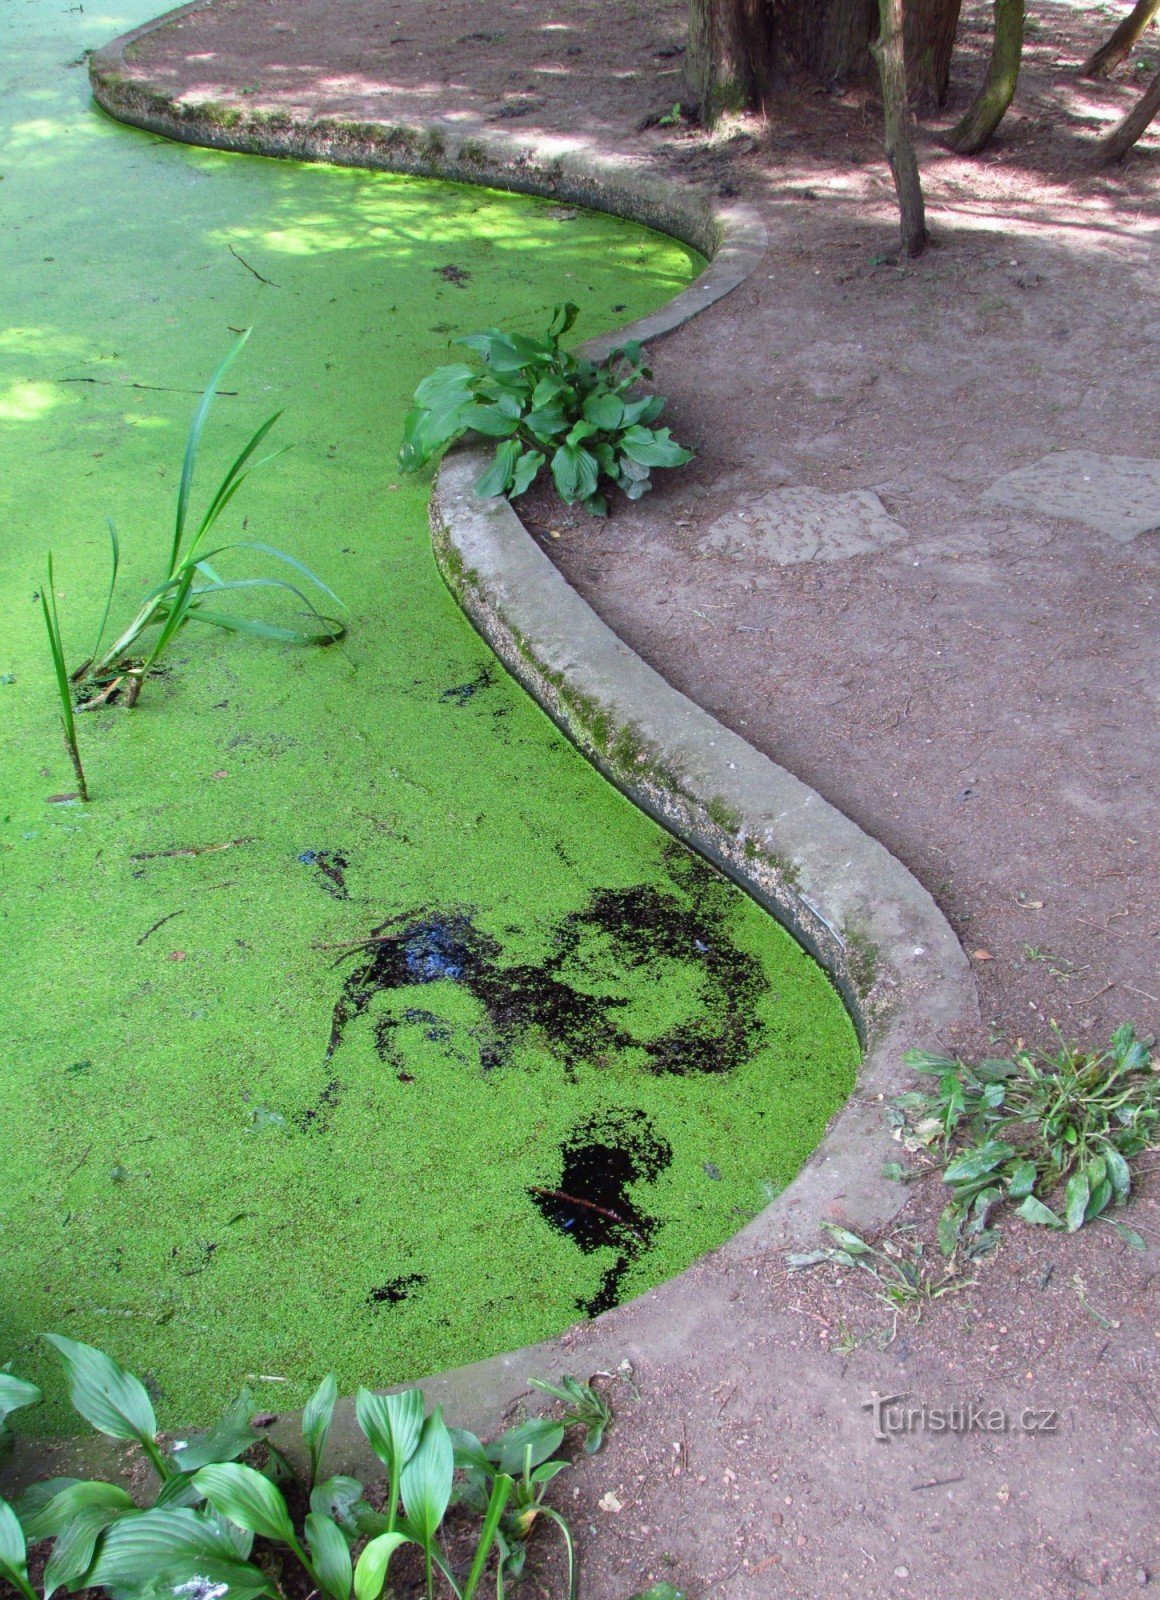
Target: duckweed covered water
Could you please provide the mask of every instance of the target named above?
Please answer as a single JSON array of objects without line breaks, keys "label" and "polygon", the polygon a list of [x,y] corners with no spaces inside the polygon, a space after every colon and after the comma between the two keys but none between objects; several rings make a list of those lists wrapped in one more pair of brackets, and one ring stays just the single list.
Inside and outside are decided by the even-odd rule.
[{"label": "duckweed covered water", "polygon": [[[202,1422],[247,1379],[277,1408],[298,1403],[331,1367],[344,1387],[400,1380],[539,1338],[663,1279],[730,1234],[792,1176],[849,1089],[858,1052],[849,1020],[822,973],[767,916],[633,809],[582,760],[496,663],[441,585],[428,545],[425,484],[397,476],[394,455],[409,394],[457,335],[494,323],[537,332],[564,297],[582,305],[581,338],[661,305],[700,267],[684,246],[611,219],[474,189],[190,150],[115,125],[91,108],[80,53],[147,15],[138,4],[94,13],[47,0],[16,0],[4,12],[0,164],[5,222],[0,368],[0,618],[0,981],[4,998],[0,1213],[0,1358],[48,1387],[40,1428],[65,1424],[61,1384],[35,1337],[46,1328],[100,1344],[147,1377],[169,1422]],[[185,432],[195,397],[238,327],[256,330],[215,408],[199,477],[204,492],[261,418],[285,405],[276,436],[293,448],[242,491],[228,530],[286,549],[321,573],[351,606],[345,646],[304,652],[188,628],[133,712],[114,706],[79,719],[93,805],[49,801],[69,788],[36,592],[51,547],[71,658],[81,659],[104,601],[107,512],[117,519],[125,556],[118,620],[161,574]]]}]

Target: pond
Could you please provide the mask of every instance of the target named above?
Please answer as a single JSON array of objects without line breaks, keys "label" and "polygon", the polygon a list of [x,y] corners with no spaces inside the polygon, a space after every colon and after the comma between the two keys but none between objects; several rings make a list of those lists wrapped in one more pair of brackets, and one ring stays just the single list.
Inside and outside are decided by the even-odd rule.
[{"label": "pond", "polygon": [[[36,1335],[46,1329],[98,1344],[149,1379],[165,1419],[204,1423],[246,1381],[278,1409],[299,1403],[331,1368],[343,1388],[396,1382],[550,1335],[671,1275],[732,1233],[792,1177],[851,1087],[859,1051],[848,1016],[823,973],[759,907],[652,824],[591,769],[495,661],[442,586],[428,544],[425,482],[399,477],[395,455],[411,391],[458,336],[492,324],[539,332],[564,298],[581,304],[580,339],[644,314],[688,283],[703,263],[684,246],[619,220],[483,190],[193,150],[117,126],[90,106],[82,52],[148,16],[138,4],[103,12],[32,0],[5,9],[1,165],[6,223],[0,400],[5,542],[0,570],[0,967],[5,1019],[0,1128],[0,1358],[45,1386],[51,1402],[30,1418],[48,1432],[65,1424],[61,1379]],[[187,628],[133,710],[113,704],[78,719],[93,803],[52,801],[71,788],[37,594],[49,548],[70,658],[81,660],[105,599],[108,514],[117,520],[123,556],[118,619],[163,575],[185,432],[208,374],[241,327],[255,330],[215,405],[194,491],[204,496],[259,421],[284,406],[274,439],[291,448],[248,483],[225,518],[225,532],[283,548],[324,577],[350,607],[344,643],[318,651]]]}]

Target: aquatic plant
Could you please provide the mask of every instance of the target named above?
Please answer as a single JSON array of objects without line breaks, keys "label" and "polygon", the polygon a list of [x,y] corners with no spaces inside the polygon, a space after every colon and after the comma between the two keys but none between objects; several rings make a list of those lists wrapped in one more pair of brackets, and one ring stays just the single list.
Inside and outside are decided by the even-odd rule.
[{"label": "aquatic plant", "polygon": [[439,367],[419,385],[405,423],[399,458],[403,471],[417,471],[470,430],[498,440],[493,461],[474,486],[478,496],[518,496],[527,490],[547,463],[558,494],[567,505],[580,501],[592,515],[607,516],[608,501],[601,485],[612,484],[636,501],[651,489],[652,468],[681,466],[692,459],[692,453],[672,439],[669,429],[652,427],[667,403],[661,396],[627,397],[637,381],[653,377],[638,342],[628,341],[598,364],[561,348],[560,342],[580,314],[576,304],[557,306],[546,336],[538,338],[491,329],[458,341],[482,356],[484,371],[462,364]]},{"label": "aquatic plant", "polygon": [[46,582],[40,592],[40,600],[49,642],[60,705],[64,741],[74,768],[80,799],[87,803],[89,798],[86,779],[79,751],[70,678],[67,669],[56,599],[52,555],[48,554]]},{"label": "aquatic plant", "polygon": [[[106,651],[101,649],[116,590],[120,553],[115,525],[109,520],[112,554],[110,579],[97,638],[89,657],[65,679],[77,687],[70,695],[61,676],[64,658],[51,583],[45,613],[61,697],[66,736],[82,788],[83,778],[76,743],[73,709],[84,712],[106,704],[123,689],[127,706],[135,705],[143,683],[180,630],[193,620],[224,630],[296,645],[328,645],[340,639],[346,630],[341,622],[321,614],[305,593],[289,580],[265,576],[222,578],[213,563],[231,552],[247,550],[268,556],[290,567],[341,608],[342,603],[322,580],[289,554],[258,540],[232,540],[208,549],[210,533],[251,472],[283,453],[278,449],[256,461],[253,457],[283,413],[275,413],[258,426],[224,475],[190,533],[190,507],[194,476],[203,434],[218,386],[250,336],[248,328],[239,336],[211,378],[194,415],[187,438],[178,488],[174,526],[163,580],[147,592],[131,622]],[[302,630],[216,609],[207,603],[215,598],[260,589],[278,589],[298,599],[320,626]],[[142,646],[143,635],[155,627],[158,631],[146,648]]]},{"label": "aquatic plant", "polygon": [[[286,1547],[325,1600],[379,1600],[395,1553],[409,1543],[421,1551],[428,1600],[432,1600],[437,1571],[457,1600],[473,1600],[494,1549],[498,1555],[495,1592],[502,1600],[504,1579],[522,1571],[528,1536],[540,1514],[557,1522],[568,1550],[570,1598],[575,1590],[572,1539],[563,1517],[542,1502],[547,1484],[570,1463],[553,1458],[564,1437],[564,1423],[531,1418],[485,1446],[472,1434],[449,1431],[438,1408],[425,1418],[423,1394],[418,1388],[385,1395],[360,1388],[354,1404],[357,1423],[388,1472],[382,1510],[371,1507],[358,1480],[341,1474],[317,1482],[339,1392],[333,1373],[324,1379],[302,1413],[302,1433],[309,1459],[309,1511],[297,1522],[282,1487],[295,1477],[285,1457],[255,1430],[258,1407],[245,1389],[208,1433],[162,1445],[150,1396],[139,1379],[94,1347],[56,1335],[46,1335],[63,1361],[73,1406],[99,1433],[138,1445],[152,1464],[159,1485],[152,1504],[140,1507],[124,1487],[108,1482],[58,1477],[34,1484],[14,1506],[0,1498],[0,1575],[27,1600],[41,1600],[29,1576],[28,1549],[42,1540],[54,1541],[42,1573],[43,1600],[58,1591],[105,1590],[121,1600],[256,1600],[260,1595],[282,1600],[282,1554]],[[481,1513],[467,1578],[460,1584],[440,1534],[452,1503]],[[41,1400],[38,1388],[0,1370],[0,1439],[8,1438],[6,1415]]]}]

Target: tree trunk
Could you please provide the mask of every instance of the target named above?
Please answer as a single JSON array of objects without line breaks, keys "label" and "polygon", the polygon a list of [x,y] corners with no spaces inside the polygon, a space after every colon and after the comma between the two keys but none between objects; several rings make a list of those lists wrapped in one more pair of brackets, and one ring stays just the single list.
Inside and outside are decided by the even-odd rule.
[{"label": "tree trunk", "polygon": [[951,59],[956,36],[962,0],[913,0],[904,7],[904,35],[909,94],[913,103],[941,106],[945,103],[949,84]]},{"label": "tree trunk", "polygon": [[870,45],[875,31],[876,0],[772,0],[779,43],[787,59],[800,70],[825,82],[866,75],[871,69]]},{"label": "tree trunk", "polygon": [[773,79],[776,62],[774,16],[770,0],[690,0],[685,76],[703,122],[710,127],[723,110],[751,108],[760,105]]},{"label": "tree trunk", "polygon": [[[878,0],[690,0],[685,78],[708,123],[723,110],[756,107],[789,66],[827,83],[868,76],[874,69],[871,47],[878,25]],[[944,103],[961,0],[910,0],[905,15],[905,44],[910,90],[916,100]]]},{"label": "tree trunk", "polygon": [[1128,56],[1143,33],[1160,9],[1160,0],[1137,0],[1133,10],[1119,25],[1104,44],[1086,61],[1080,70],[1080,75],[1096,79],[1109,77]]},{"label": "tree trunk", "polygon": [[985,147],[995,132],[1014,96],[1020,70],[1024,24],[1024,0],[994,0],[995,30],[992,55],[984,84],[969,110],[951,132],[948,141],[953,149],[964,154],[973,154]]},{"label": "tree trunk", "polygon": [[1160,74],[1159,72],[1137,103],[1105,138],[1097,146],[1098,159],[1104,164],[1110,164],[1122,159],[1160,112]]},{"label": "tree trunk", "polygon": [[926,243],[924,203],[920,177],[911,134],[903,34],[902,0],[879,0],[881,36],[871,48],[879,66],[884,108],[886,150],[899,200],[903,249],[912,257],[920,255]]}]

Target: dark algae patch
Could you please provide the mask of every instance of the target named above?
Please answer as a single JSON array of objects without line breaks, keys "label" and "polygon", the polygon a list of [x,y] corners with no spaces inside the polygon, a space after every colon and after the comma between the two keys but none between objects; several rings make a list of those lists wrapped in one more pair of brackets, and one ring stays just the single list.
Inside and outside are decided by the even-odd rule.
[{"label": "dark algae patch", "polygon": [[345,881],[345,875],[348,864],[347,858],[343,852],[336,850],[308,850],[300,852],[297,859],[301,864],[314,866],[323,887],[336,899],[348,899]]},{"label": "dark algae patch", "polygon": [[[427,483],[397,477],[394,454],[410,394],[458,335],[495,325],[541,330],[565,280],[585,308],[579,338],[664,303],[697,269],[683,245],[581,210],[562,229],[547,202],[372,173],[203,152],[121,128],[92,109],[85,83],[60,65],[105,40],[108,17],[35,0],[9,17],[12,67],[0,111],[5,216],[5,330],[0,342],[0,477],[6,543],[0,569],[0,984],[5,998],[0,1133],[0,1359],[45,1386],[50,1403],[31,1420],[48,1432],[71,1419],[41,1329],[96,1343],[157,1384],[175,1424],[206,1424],[245,1382],[278,1410],[301,1404],[330,1369],[344,1388],[391,1383],[543,1338],[682,1269],[791,1178],[849,1091],[857,1055],[850,1023],[822,973],[757,906],[671,842],[593,771],[490,657],[437,576],[426,521]],[[247,636],[181,633],[139,706],[95,705],[77,720],[93,804],[50,802],[72,788],[36,595],[51,547],[72,664],[97,635],[108,572],[107,514],[120,534],[123,576],[110,630],[163,575],[184,438],[200,388],[239,327],[255,330],[214,409],[193,489],[194,515],[253,429],[276,409],[283,455],[249,480],[220,532],[285,551],[330,582],[350,609],[342,648],[307,652]],[[272,597],[268,620],[300,623],[292,596]],[[146,19],[146,0],[132,0],[117,26]]]},{"label": "dark algae patch", "polygon": [[613,1251],[616,1259],[606,1269],[596,1294],[576,1300],[577,1308],[590,1317],[612,1308],[619,1300],[622,1281],[630,1263],[647,1249],[658,1220],[639,1209],[630,1192],[636,1183],[652,1183],[672,1162],[672,1150],[658,1137],[643,1110],[627,1112],[609,1112],[585,1119],[568,1137],[561,1149],[561,1172],[556,1187],[534,1186],[528,1191],[547,1222],[585,1254]]}]

